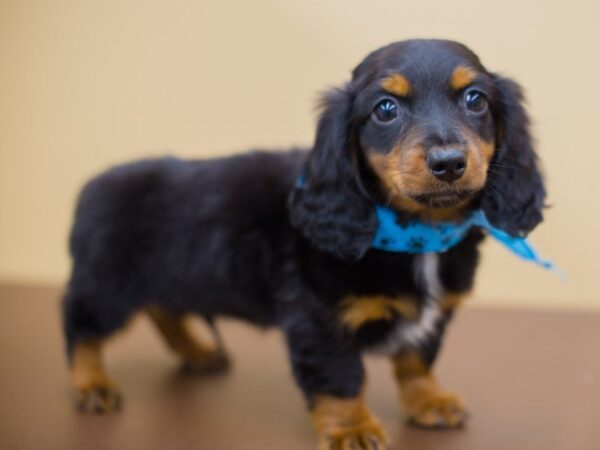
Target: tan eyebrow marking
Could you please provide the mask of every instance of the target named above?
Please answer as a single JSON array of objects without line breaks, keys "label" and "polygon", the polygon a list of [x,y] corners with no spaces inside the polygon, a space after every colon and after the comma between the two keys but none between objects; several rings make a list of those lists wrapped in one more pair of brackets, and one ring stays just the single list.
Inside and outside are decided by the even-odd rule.
[{"label": "tan eyebrow marking", "polygon": [[381,87],[388,92],[393,94],[397,96],[404,97],[408,96],[411,92],[411,87],[410,83],[407,78],[402,75],[398,74],[393,74],[381,80]]},{"label": "tan eyebrow marking", "polygon": [[464,66],[458,66],[453,72],[450,80],[450,84],[453,90],[458,90],[462,89],[475,80],[477,74],[472,68]]}]

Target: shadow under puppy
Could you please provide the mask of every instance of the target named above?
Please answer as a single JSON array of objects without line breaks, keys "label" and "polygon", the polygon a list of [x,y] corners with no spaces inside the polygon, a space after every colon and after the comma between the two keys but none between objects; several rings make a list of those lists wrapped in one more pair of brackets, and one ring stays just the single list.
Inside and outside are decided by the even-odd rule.
[{"label": "shadow under puppy", "polygon": [[465,420],[464,402],[438,385],[431,369],[439,349],[445,327],[472,284],[483,233],[475,227],[455,246],[442,253],[395,252],[372,248],[378,225],[376,206],[392,208],[399,223],[461,221],[472,211],[481,209],[493,225],[515,236],[524,236],[541,221],[545,192],[531,140],[519,85],[487,71],[473,53],[460,43],[438,40],[410,40],[389,45],[370,54],[354,71],[350,82],[325,96],[313,149],[277,153],[255,152],[227,158],[199,161],[184,161],[172,158],[146,160],[114,168],[93,179],[81,192],[70,243],[74,265],[63,305],[64,328],[73,384],[80,408],[104,413],[119,408],[120,391],[104,370],[101,352],[104,340],[121,328],[136,311],[147,311],[170,347],[181,356],[186,368],[200,372],[223,369],[228,361],[223,346],[204,343],[190,334],[184,323],[185,314],[197,314],[211,322],[219,316],[234,316],[265,326],[280,325],[286,337],[294,375],[306,398],[322,449],[386,447],[386,434],[363,400],[365,376],[360,354],[368,350],[386,354],[392,363],[405,413],[412,423],[427,427],[455,427]]}]

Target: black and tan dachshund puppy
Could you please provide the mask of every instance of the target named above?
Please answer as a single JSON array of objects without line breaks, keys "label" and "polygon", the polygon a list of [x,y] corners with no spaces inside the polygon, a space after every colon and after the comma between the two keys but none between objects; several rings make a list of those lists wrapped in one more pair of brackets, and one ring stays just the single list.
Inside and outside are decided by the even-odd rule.
[{"label": "black and tan dachshund puppy", "polygon": [[211,323],[221,316],[237,317],[264,326],[280,325],[286,337],[293,373],[305,396],[322,449],[354,448],[383,449],[387,443],[385,432],[364,402],[365,376],[361,354],[371,351],[387,355],[392,362],[405,414],[412,423],[427,427],[456,427],[466,419],[463,401],[440,386],[431,371],[446,326],[464,295],[471,289],[483,233],[474,227],[459,244],[442,253],[413,254],[375,249],[371,246],[378,224],[375,205],[387,205],[395,210],[399,221],[459,221],[474,209],[482,209],[492,224],[512,235],[524,236],[541,221],[545,191],[532,145],[520,86],[485,69],[475,54],[459,43],[440,40],[412,40],[391,44],[368,55],[354,70],[349,83],[325,95],[313,149],[271,153],[258,151],[222,159],[187,161],[171,158],[145,160],[114,168],[93,179],[80,194],[70,244],[74,265],[63,303],[64,328],[72,379],[81,409],[108,413],[120,405],[120,390],[103,369],[102,344],[137,312],[147,312],[171,348],[180,355],[186,368],[200,372],[224,368],[228,362],[223,346],[202,343],[185,328],[184,315],[195,314]]}]

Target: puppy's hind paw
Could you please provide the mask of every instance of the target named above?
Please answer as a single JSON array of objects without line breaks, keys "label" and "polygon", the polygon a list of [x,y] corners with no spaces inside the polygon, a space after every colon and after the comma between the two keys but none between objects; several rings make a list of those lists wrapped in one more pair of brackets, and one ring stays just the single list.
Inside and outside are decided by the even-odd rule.
[{"label": "puppy's hind paw", "polygon": [[76,407],[81,412],[96,413],[101,414],[112,413],[121,409],[123,401],[123,396],[113,383],[107,382],[105,383],[98,383],[76,389],[75,398]]},{"label": "puppy's hind paw", "polygon": [[190,375],[209,375],[222,373],[227,371],[231,366],[230,360],[224,352],[218,351],[211,351],[213,352],[202,354],[197,357],[185,359],[182,363],[180,369],[183,374]]}]

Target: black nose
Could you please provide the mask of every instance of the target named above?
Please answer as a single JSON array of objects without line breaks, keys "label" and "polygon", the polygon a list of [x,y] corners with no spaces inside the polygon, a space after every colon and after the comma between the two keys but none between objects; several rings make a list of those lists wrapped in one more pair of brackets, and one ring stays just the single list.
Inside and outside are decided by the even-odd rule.
[{"label": "black nose", "polygon": [[437,149],[429,151],[426,158],[427,165],[431,173],[437,178],[450,183],[458,179],[464,174],[467,165],[467,161],[464,154],[461,150],[452,148],[448,149]]}]

